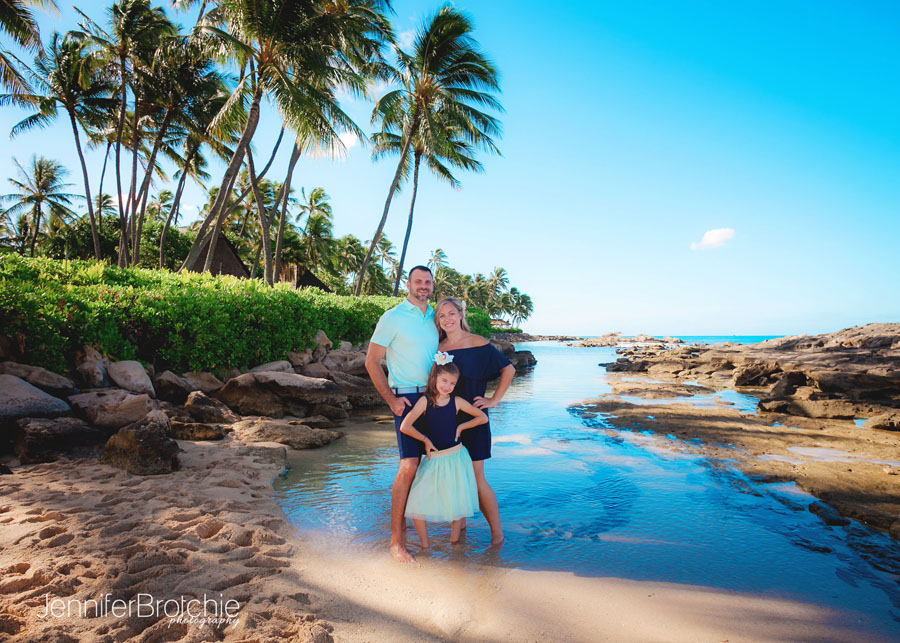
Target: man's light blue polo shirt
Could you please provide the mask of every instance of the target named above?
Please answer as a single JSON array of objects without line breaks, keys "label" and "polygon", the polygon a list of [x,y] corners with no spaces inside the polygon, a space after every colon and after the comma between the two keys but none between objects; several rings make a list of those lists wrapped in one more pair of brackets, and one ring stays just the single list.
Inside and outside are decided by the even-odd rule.
[{"label": "man's light blue polo shirt", "polygon": [[401,304],[385,312],[377,324],[370,342],[386,348],[386,360],[389,373],[388,380],[391,387],[401,388],[422,386],[426,385],[428,377],[438,345],[438,334],[434,321],[434,311],[428,305],[424,316],[418,307],[406,299]]}]

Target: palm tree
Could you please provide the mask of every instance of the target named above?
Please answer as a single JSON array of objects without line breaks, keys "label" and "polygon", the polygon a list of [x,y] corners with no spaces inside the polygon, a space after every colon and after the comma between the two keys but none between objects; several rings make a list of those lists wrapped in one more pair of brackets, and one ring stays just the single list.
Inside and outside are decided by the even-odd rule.
[{"label": "palm tree", "polygon": [[499,133],[499,124],[495,118],[484,112],[479,108],[502,109],[493,93],[500,90],[494,65],[477,49],[478,45],[471,36],[473,26],[466,15],[449,6],[444,6],[417,32],[412,55],[407,55],[398,49],[399,67],[403,86],[382,96],[375,106],[375,113],[381,117],[382,123],[400,130],[402,141],[397,169],[389,189],[383,212],[357,279],[355,294],[360,293],[368,264],[383,230],[394,193],[408,164],[407,156],[411,146],[417,140],[436,142],[449,140],[445,129],[450,125],[459,128],[462,139],[472,143],[482,143]]},{"label": "palm tree", "polygon": [[435,272],[439,270],[439,269],[448,265],[448,257],[442,249],[439,248],[435,250],[429,258],[426,264],[428,268]]},{"label": "palm tree", "polygon": [[[335,141],[340,131],[350,131],[362,136],[357,126],[339,107],[334,93],[336,87],[345,86],[359,93],[380,62],[382,42],[391,38],[391,28],[382,10],[387,6],[386,0],[344,0],[324,5],[317,0],[222,0],[207,14],[199,29],[211,37],[246,70],[232,93],[231,101],[242,101],[249,96],[250,107],[243,133],[224,175],[218,195],[182,268],[192,267],[202,247],[208,227],[222,215],[224,200],[246,155],[252,184],[257,181],[250,144],[258,125],[261,99],[265,96],[271,97],[285,122],[295,131],[301,143]],[[264,242],[266,281],[272,283],[271,247]],[[268,237],[268,221],[257,197],[263,237]]]},{"label": "palm tree", "polygon": [[[0,0],[0,33],[7,33],[16,44],[28,51],[38,51],[41,46],[41,39],[38,26],[27,5],[57,9],[55,0]],[[12,94],[27,93],[30,89],[27,83],[5,52],[0,52],[0,86],[7,88]]]},{"label": "palm tree", "polygon": [[326,265],[334,251],[334,240],[332,230],[332,218],[330,213],[316,212],[309,216],[307,223],[301,237],[301,244],[304,249],[305,259],[307,268],[313,271]]},{"label": "palm tree", "polygon": [[129,87],[134,90],[135,66],[149,66],[150,54],[164,38],[174,36],[178,30],[161,8],[152,8],[149,0],[119,0],[110,7],[110,33],[106,32],[83,13],[79,11],[86,22],[81,27],[90,34],[91,40],[105,52],[111,66],[115,66],[118,76],[117,94],[120,98],[119,112],[116,127],[115,154],[116,183],[118,194],[120,225],[119,266],[124,267],[128,262],[127,242],[128,236],[128,215],[133,212],[137,171],[138,137],[140,129],[137,124],[142,114],[137,103],[132,116],[132,179],[128,194],[128,210],[123,200],[121,169],[121,147],[127,113]]},{"label": "palm tree", "polygon": [[87,47],[88,42],[80,32],[70,32],[63,36],[55,31],[46,46],[35,56],[33,68],[23,65],[30,82],[31,91],[0,95],[0,105],[11,103],[37,111],[21,121],[12,128],[11,137],[36,127],[47,127],[58,115],[58,108],[62,107],[68,116],[81,166],[95,258],[100,260],[99,228],[95,217],[88,173],[83,153],[79,131],[79,124],[86,129],[85,122],[98,121],[102,113],[114,106],[115,100],[111,96],[113,85],[109,77],[104,74],[103,61]]},{"label": "palm tree", "polygon": [[45,210],[53,230],[52,221],[66,221],[76,215],[69,207],[79,195],[62,191],[70,185],[62,180],[68,172],[60,163],[43,157],[33,156],[30,171],[26,170],[18,161],[14,159],[23,180],[7,179],[18,191],[0,196],[0,202],[11,201],[12,205],[5,211],[5,215],[28,214],[31,220],[29,226],[31,232],[30,255],[34,257],[36,240],[40,230]]},{"label": "palm tree", "polygon": [[392,242],[388,239],[386,235],[383,234],[377,245],[378,258],[382,269],[384,269],[386,261],[389,266],[396,262],[396,250]]}]

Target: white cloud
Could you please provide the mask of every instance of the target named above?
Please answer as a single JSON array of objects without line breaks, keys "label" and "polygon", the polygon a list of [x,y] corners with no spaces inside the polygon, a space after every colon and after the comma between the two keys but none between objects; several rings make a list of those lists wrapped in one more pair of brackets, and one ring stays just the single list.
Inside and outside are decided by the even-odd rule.
[{"label": "white cloud", "polygon": [[342,133],[338,137],[348,151],[359,144],[359,139],[355,133],[349,131]]},{"label": "white cloud", "polygon": [[709,230],[705,233],[699,243],[695,242],[691,243],[691,250],[702,250],[721,246],[734,237],[735,233],[734,229],[730,228],[721,228]]},{"label": "white cloud", "polygon": [[407,51],[411,49],[414,41],[415,33],[413,30],[401,31],[397,36],[397,43],[403,51]]}]

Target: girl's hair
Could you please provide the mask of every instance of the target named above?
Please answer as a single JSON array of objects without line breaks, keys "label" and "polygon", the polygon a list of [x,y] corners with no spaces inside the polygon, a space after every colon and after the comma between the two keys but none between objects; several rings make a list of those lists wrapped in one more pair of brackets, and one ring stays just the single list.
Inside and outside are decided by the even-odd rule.
[{"label": "girl's hair", "polygon": [[442,364],[444,365],[434,364],[431,370],[427,381],[425,395],[429,405],[434,406],[438,397],[439,393],[437,389],[437,377],[441,374],[446,374],[454,376],[458,379],[460,372],[457,366],[452,363]]},{"label": "girl's hair", "polygon": [[438,302],[435,308],[435,315],[434,320],[438,331],[439,341],[443,341],[447,336],[446,332],[441,328],[438,318],[438,313],[444,305],[448,303],[453,305],[457,310],[460,316],[460,327],[467,332],[471,332],[466,320],[465,307],[465,302],[455,297],[445,297]]}]

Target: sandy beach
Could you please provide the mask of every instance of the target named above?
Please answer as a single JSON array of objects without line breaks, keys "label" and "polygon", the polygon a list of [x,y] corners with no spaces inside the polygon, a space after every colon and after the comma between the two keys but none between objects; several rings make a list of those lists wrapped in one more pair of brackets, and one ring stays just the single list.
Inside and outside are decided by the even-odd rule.
[{"label": "sandy beach", "polygon": [[[135,476],[85,458],[16,467],[12,476],[3,476],[0,509],[0,629],[10,641],[412,641],[435,640],[492,641],[669,641],[878,640],[865,635],[864,618],[802,603],[687,585],[580,576],[572,573],[512,569],[462,560],[430,560],[422,555],[414,565],[397,565],[384,553],[346,548],[324,534],[300,534],[287,520],[273,496],[272,482],[285,464],[285,448],[274,444],[244,445],[231,434],[223,443],[181,442],[181,470],[165,476]],[[228,623],[178,622],[174,601],[167,612],[138,617],[137,606],[146,604],[152,602],[213,599],[237,612]],[[105,601],[132,602],[133,616],[118,616],[109,611],[84,617],[76,611],[93,599],[101,604]],[[390,430],[367,422],[345,430]]]}]

